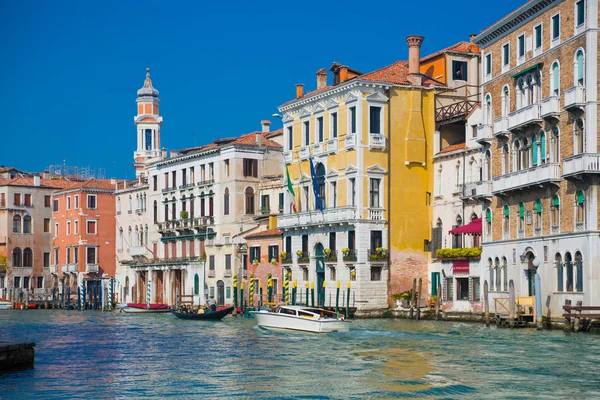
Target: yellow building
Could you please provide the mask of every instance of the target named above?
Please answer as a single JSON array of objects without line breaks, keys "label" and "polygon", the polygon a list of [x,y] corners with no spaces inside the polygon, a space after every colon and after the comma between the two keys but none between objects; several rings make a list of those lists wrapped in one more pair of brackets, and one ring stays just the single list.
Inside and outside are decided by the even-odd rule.
[{"label": "yellow building", "polygon": [[[284,158],[295,195],[287,194],[284,214],[279,217],[279,227],[283,232],[284,250],[288,259],[283,264],[303,288],[305,282],[314,282],[318,289],[316,302],[327,305],[335,299],[336,281],[352,283],[351,305],[361,310],[387,308],[393,294],[411,288],[413,278],[424,278],[423,287],[427,288],[428,243],[430,239],[431,215],[430,198],[433,185],[432,157],[435,126],[435,88],[446,86],[443,82],[430,77],[439,67],[434,56],[426,58],[431,64],[421,64],[420,49],[423,37],[408,36],[409,61],[399,61],[378,70],[365,74],[337,63],[332,64],[333,84],[327,85],[327,72],[323,68],[317,72],[317,89],[303,94],[303,85],[297,85],[295,99],[280,106],[284,127]],[[309,159],[313,162],[322,211],[317,207]],[[293,212],[293,202],[299,212]]]}]

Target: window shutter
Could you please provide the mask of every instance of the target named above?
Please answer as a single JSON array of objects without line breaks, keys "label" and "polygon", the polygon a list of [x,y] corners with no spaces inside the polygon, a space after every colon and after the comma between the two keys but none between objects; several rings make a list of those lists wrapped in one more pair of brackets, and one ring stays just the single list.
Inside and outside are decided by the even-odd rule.
[{"label": "window shutter", "polygon": [[510,213],[510,210],[507,204],[506,206],[505,204],[504,209],[504,213],[505,217],[509,217]]},{"label": "window shutter", "polygon": [[585,200],[585,198],[584,194],[582,190],[579,190],[576,195],[576,200],[577,204],[583,204]]},{"label": "window shutter", "polygon": [[554,195],[553,198],[553,204],[556,208],[557,207],[560,205],[560,200],[558,196],[556,195]]},{"label": "window shutter", "polygon": [[545,132],[542,132],[540,138],[541,159],[544,160],[546,159],[546,137]]},{"label": "window shutter", "polygon": [[486,219],[488,223],[491,223],[492,221],[492,214],[490,209],[488,208],[486,211]]},{"label": "window shutter", "polygon": [[533,136],[532,139],[532,147],[531,145],[532,151],[533,165],[537,165],[538,163],[538,159],[537,144],[538,146],[537,140],[535,136]]},{"label": "window shutter", "polygon": [[537,213],[541,213],[542,211],[542,204],[541,200],[537,199],[539,200],[536,200],[535,205],[536,211]]},{"label": "window shutter", "polygon": [[252,160],[253,164],[253,177],[257,177],[258,175],[258,160],[254,159],[256,160]]}]

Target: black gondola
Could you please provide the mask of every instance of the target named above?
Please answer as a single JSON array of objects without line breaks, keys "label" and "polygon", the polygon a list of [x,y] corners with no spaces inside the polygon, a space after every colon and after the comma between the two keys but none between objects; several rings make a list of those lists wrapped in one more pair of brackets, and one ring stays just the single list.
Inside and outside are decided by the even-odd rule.
[{"label": "black gondola", "polygon": [[229,314],[233,312],[234,308],[233,306],[218,309],[215,311],[211,311],[202,313],[192,312],[181,312],[174,310],[172,311],[175,316],[181,319],[200,320],[220,320]]}]

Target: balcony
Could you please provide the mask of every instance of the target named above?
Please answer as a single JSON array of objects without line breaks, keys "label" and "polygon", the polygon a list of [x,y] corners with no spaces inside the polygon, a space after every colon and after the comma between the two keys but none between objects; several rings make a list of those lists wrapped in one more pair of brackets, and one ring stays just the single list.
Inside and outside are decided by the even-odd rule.
[{"label": "balcony", "polygon": [[131,246],[129,252],[132,257],[137,256],[146,256],[148,252],[148,251],[145,246]]},{"label": "balcony", "polygon": [[284,157],[284,162],[287,164],[291,164],[293,159],[293,152],[291,151],[287,151],[283,153]]},{"label": "balcony", "polygon": [[52,274],[57,274],[58,272],[58,265],[50,265],[49,268],[49,272]]},{"label": "balcony", "polygon": [[332,249],[329,255],[325,254],[324,255],[324,261],[327,263],[337,263],[337,253],[335,249]]},{"label": "balcony", "polygon": [[564,109],[578,108],[582,108],[585,104],[585,87],[579,85],[570,88],[564,91]]},{"label": "balcony", "polygon": [[177,187],[175,186],[171,187],[170,187],[162,189],[162,193],[164,193],[177,190]]},{"label": "balcony", "polygon": [[308,252],[303,252],[300,254],[297,253],[297,260],[298,264],[305,264],[309,263],[310,259],[310,253]]},{"label": "balcony", "polygon": [[386,145],[386,138],[384,135],[380,134],[370,134],[369,137],[369,148],[372,149],[385,149]]},{"label": "balcony", "polygon": [[494,136],[496,137],[503,136],[507,136],[510,132],[508,126],[508,117],[501,117],[494,120],[493,124],[493,128]]},{"label": "balcony", "polygon": [[224,277],[231,277],[232,275],[232,269],[230,268],[225,268],[224,275]]},{"label": "balcony", "polygon": [[461,194],[460,198],[464,200],[469,199],[483,199],[492,197],[492,186],[491,181],[479,181],[475,182],[470,182],[460,185],[459,191]]},{"label": "balcony", "polygon": [[86,273],[97,273],[99,272],[99,268],[98,264],[86,264]]},{"label": "balcony", "polygon": [[483,124],[477,126],[476,136],[476,140],[479,144],[480,143],[486,142],[492,139],[492,126],[489,124]]},{"label": "balcony", "polygon": [[328,224],[341,224],[348,223],[355,220],[356,216],[356,207],[352,206],[347,207],[326,209],[323,212],[319,211],[312,211],[286,214],[278,216],[278,224],[280,228],[295,228],[299,229],[306,226]]},{"label": "balcony", "polygon": [[260,210],[261,214],[265,215],[266,214],[270,214],[270,207],[266,207],[264,206],[260,208]]},{"label": "balcony", "polygon": [[208,186],[214,184],[214,179],[207,179],[209,180],[204,180],[197,183],[197,187],[203,187]]},{"label": "balcony", "polygon": [[193,218],[189,221],[191,221],[191,227],[198,229],[198,228],[207,227],[213,225],[214,225],[214,217],[212,216],[205,216],[203,217]]},{"label": "balcony", "polygon": [[459,248],[444,248],[436,250],[435,258],[442,260],[456,261],[459,260],[476,260],[480,259],[482,251],[481,247],[461,247]]},{"label": "balcony", "polygon": [[299,153],[299,157],[301,160],[306,159],[308,159],[310,156],[310,151],[309,146],[303,146],[302,148],[301,146]]},{"label": "balcony", "polygon": [[326,151],[329,153],[336,153],[338,150],[338,139],[336,138],[331,138],[333,139],[328,139],[326,142]]},{"label": "balcony", "polygon": [[386,262],[388,259],[388,252],[383,248],[380,248],[376,249],[369,249],[368,252],[369,256],[369,260],[372,262]]},{"label": "balcony", "polygon": [[350,134],[346,135],[344,140],[345,148],[346,150],[351,149],[356,147],[356,134]]},{"label": "balcony", "polygon": [[315,143],[312,147],[313,154],[320,154],[324,152],[324,144],[321,142],[317,142],[319,143]]},{"label": "balcony", "polygon": [[542,121],[540,113],[541,113],[541,109],[540,104],[536,103],[522,108],[514,112],[509,114],[508,119],[508,130],[514,130],[523,129],[533,124],[540,125]]},{"label": "balcony", "polygon": [[552,96],[542,100],[541,105],[541,118],[555,118],[559,115],[561,111],[560,106],[560,98],[557,96]]},{"label": "balcony", "polygon": [[493,179],[492,188],[493,194],[502,194],[502,193],[534,186],[538,186],[545,183],[557,182],[561,180],[560,173],[560,167],[559,163],[549,163],[504,175]]},{"label": "balcony", "polygon": [[585,153],[566,158],[563,161],[563,177],[568,177],[586,174],[600,174],[600,153]]},{"label": "balcony", "polygon": [[193,183],[187,183],[189,184],[184,184],[179,186],[179,190],[191,189],[195,187],[195,184]]},{"label": "balcony", "polygon": [[357,261],[357,254],[356,249],[352,249],[344,248],[346,249],[342,249],[343,261],[346,262],[353,262]]},{"label": "balcony", "polygon": [[292,262],[292,256],[286,252],[285,257],[282,254],[281,259],[281,264],[291,264]]},{"label": "balcony", "polygon": [[369,211],[369,219],[372,220],[384,220],[384,209],[378,208],[369,208],[368,213]]}]

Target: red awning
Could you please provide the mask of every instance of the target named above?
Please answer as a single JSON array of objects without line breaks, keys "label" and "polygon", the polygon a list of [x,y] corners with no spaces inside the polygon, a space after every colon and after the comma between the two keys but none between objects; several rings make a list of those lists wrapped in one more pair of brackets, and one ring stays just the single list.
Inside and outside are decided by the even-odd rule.
[{"label": "red awning", "polygon": [[482,235],[482,218],[476,218],[471,223],[456,228],[449,231],[450,234],[463,234]]}]

